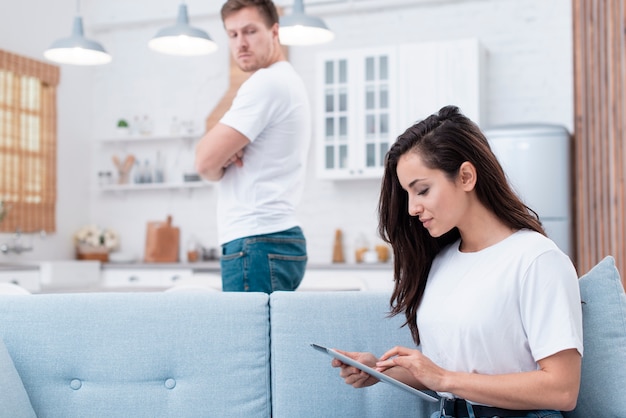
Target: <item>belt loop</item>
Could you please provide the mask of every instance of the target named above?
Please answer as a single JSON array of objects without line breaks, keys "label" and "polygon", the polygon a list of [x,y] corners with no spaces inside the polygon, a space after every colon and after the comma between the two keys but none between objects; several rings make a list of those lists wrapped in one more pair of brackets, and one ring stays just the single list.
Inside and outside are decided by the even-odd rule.
[{"label": "belt loop", "polygon": [[473,407],[470,402],[468,402],[467,400],[465,401],[468,413],[469,418],[475,418],[475,416],[474,412]]},{"label": "belt loop", "polygon": [[446,417],[445,416],[446,412],[445,409],[445,405],[446,399],[443,395],[440,399],[440,409],[439,414],[440,418]]}]

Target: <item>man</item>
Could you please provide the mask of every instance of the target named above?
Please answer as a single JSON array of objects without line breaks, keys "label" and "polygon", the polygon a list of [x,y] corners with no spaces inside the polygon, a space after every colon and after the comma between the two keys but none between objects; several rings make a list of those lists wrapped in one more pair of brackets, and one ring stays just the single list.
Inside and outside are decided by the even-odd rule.
[{"label": "man", "polygon": [[219,181],[218,218],[219,243],[222,247],[221,270],[223,291],[257,291],[269,293],[276,290],[295,290],[302,280],[307,259],[305,238],[293,213],[303,190],[306,158],[310,139],[310,109],[304,84],[291,65],[286,60],[279,42],[278,14],[272,0],[228,0],[222,7],[221,13],[232,56],[239,67],[252,75],[241,85],[231,107],[218,123],[200,140],[196,149],[196,169],[205,179]]}]

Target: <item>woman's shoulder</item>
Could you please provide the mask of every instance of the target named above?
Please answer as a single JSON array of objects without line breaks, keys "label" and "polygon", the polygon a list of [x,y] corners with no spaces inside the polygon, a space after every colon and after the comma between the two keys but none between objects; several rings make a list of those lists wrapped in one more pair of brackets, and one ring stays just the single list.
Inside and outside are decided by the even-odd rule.
[{"label": "woman's shoulder", "polygon": [[571,264],[569,256],[562,251],[549,237],[535,231],[527,230],[520,230],[513,235],[510,244],[512,250],[515,250],[521,260],[525,260],[529,264],[535,263],[538,259],[551,260],[555,263],[558,259],[561,263]]},{"label": "woman's shoulder", "polygon": [[510,239],[516,246],[523,245],[527,245],[536,248],[540,251],[544,251],[550,249],[558,249],[558,247],[549,237],[533,230],[523,229],[517,231],[511,235]]}]

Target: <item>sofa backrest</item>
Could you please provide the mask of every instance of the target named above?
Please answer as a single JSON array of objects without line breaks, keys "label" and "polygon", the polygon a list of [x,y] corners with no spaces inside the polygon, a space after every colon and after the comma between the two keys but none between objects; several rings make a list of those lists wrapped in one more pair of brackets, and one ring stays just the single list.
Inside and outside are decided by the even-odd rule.
[{"label": "sofa backrest", "polygon": [[404,316],[389,318],[389,294],[385,292],[275,292],[270,295],[272,386],[272,418],[305,417],[309,418],[346,417],[364,418],[429,416],[439,405],[425,402],[415,396],[386,384],[379,384],[363,389],[355,389],[343,382],[337,369],[330,367],[331,358],[311,348],[310,342],[349,351],[369,351],[379,356],[395,345],[415,347],[407,327],[401,328]]},{"label": "sofa backrest", "polygon": [[184,417],[227,417],[236,409],[238,416],[266,418],[270,416],[269,321],[268,294],[174,292],[170,293],[148,293],[62,294],[22,296],[0,296],[0,334],[30,397],[31,403],[38,417],[131,417],[135,418]]}]

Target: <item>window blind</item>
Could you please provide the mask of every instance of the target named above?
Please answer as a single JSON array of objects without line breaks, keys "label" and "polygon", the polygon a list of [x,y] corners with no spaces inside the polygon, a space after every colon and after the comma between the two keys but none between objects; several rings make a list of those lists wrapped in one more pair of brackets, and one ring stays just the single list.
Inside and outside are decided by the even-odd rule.
[{"label": "window blind", "polygon": [[0,225],[0,232],[13,232],[19,229],[22,232],[55,231],[56,181],[56,153],[57,129],[56,90],[59,82],[60,72],[57,66],[52,65],[5,51],[0,49],[0,197],[8,211]]}]

